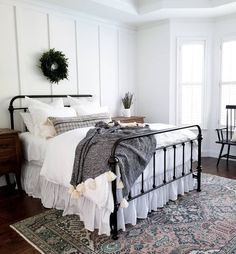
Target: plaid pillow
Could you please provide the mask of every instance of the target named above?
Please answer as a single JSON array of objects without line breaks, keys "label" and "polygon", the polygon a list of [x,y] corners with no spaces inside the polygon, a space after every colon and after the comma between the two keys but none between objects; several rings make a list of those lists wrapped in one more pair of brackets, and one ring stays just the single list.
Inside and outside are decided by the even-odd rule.
[{"label": "plaid pillow", "polygon": [[97,114],[87,115],[75,117],[49,117],[48,119],[55,129],[57,134],[58,135],[63,133],[74,129],[86,127],[95,126],[96,123],[100,121],[108,122],[112,120],[111,119],[108,113],[101,113]]}]

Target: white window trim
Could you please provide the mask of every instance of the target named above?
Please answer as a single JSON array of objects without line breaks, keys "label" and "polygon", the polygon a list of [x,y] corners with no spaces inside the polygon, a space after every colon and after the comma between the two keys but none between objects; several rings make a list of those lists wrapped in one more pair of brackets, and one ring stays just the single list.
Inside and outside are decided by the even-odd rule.
[{"label": "white window trim", "polygon": [[204,114],[204,109],[206,109],[206,104],[207,84],[207,63],[208,41],[206,37],[177,37],[177,50],[176,48],[177,55],[177,59],[176,64],[177,62],[176,71],[176,117],[177,125],[182,125],[181,122],[181,106],[182,90],[180,86],[181,82],[180,83],[181,63],[180,65],[181,58],[181,54],[180,50],[182,45],[186,42],[193,43],[193,44],[197,42],[198,43],[200,42],[204,44],[204,56],[203,71],[202,92],[202,100],[201,125],[202,129],[206,129],[207,118],[207,114]]},{"label": "white window trim", "polygon": [[220,56],[219,61],[220,59],[219,66],[220,73],[219,78],[219,96],[218,113],[218,117],[217,121],[218,123],[218,127],[220,128],[225,126],[225,123],[223,126],[221,123],[221,115],[222,97],[222,87],[223,83],[226,84],[236,84],[236,81],[230,82],[222,82],[222,66],[223,48],[223,43],[232,41],[236,41],[236,35],[230,35],[222,38],[219,47],[219,51]]}]

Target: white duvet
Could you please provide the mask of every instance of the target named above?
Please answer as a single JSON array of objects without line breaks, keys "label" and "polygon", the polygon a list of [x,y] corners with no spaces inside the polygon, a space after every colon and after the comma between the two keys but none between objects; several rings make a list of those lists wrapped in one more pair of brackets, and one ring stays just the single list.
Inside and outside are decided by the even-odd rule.
[{"label": "white duvet", "polygon": [[[45,158],[42,169],[40,175],[44,177],[48,181],[65,187],[69,189],[70,187],[70,181],[72,173],[74,160],[75,150],[78,144],[85,136],[90,127],[86,127],[69,131],[53,138],[48,142],[48,146],[46,152]],[[111,193],[111,183],[107,174],[103,174],[94,179],[93,186],[94,187],[90,187],[91,184],[88,180],[85,184],[83,192],[83,196],[87,198],[93,202],[101,208],[105,208],[112,212],[113,210],[113,199]],[[157,146],[162,146],[179,142],[194,138],[196,135],[192,132],[188,130],[183,130],[176,132],[169,132],[161,134],[156,135],[157,142]],[[162,124],[150,124],[150,128],[153,130],[157,130],[166,129],[174,126]],[[148,179],[153,174],[150,166],[146,171],[145,178]],[[178,156],[181,158],[177,158],[177,165],[180,165],[182,163],[182,156]],[[167,170],[169,165],[173,165],[172,160],[169,158],[167,164]],[[136,180],[140,182],[140,179]]]}]

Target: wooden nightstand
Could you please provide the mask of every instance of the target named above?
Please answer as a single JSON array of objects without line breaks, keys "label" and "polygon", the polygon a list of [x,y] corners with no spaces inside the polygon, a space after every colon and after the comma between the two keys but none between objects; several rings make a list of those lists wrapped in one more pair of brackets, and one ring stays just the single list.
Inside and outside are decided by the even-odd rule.
[{"label": "wooden nightstand", "polygon": [[10,129],[0,129],[0,176],[5,175],[6,179],[8,185],[10,185],[9,172],[15,173],[15,174],[18,190],[20,191],[22,190],[21,186],[21,182],[20,178],[21,174],[21,147],[18,135],[18,132]]},{"label": "wooden nightstand", "polygon": [[120,121],[122,123],[129,123],[133,122],[140,123],[144,123],[144,118],[146,117],[140,116],[135,116],[127,117],[119,116],[117,117],[112,117],[112,120],[116,121]]}]

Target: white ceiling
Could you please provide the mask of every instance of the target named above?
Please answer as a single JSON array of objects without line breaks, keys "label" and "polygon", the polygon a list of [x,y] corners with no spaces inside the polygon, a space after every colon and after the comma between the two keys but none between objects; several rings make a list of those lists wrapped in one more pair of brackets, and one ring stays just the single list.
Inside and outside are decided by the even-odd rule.
[{"label": "white ceiling", "polygon": [[133,25],[139,25],[155,21],[164,19],[182,17],[180,18],[190,17],[201,18],[223,16],[236,13],[236,0],[40,0],[40,2],[45,2],[51,4],[55,4],[62,7],[82,12],[99,17]]}]

